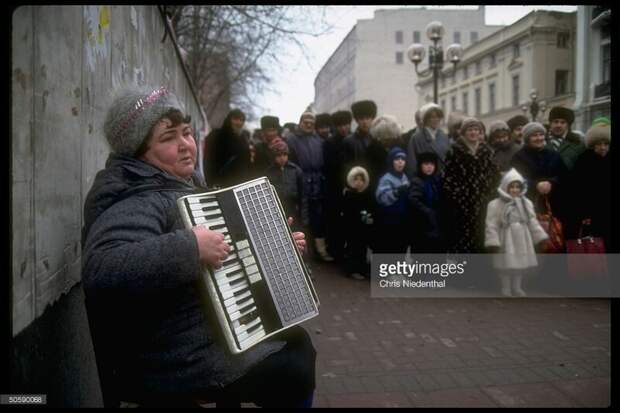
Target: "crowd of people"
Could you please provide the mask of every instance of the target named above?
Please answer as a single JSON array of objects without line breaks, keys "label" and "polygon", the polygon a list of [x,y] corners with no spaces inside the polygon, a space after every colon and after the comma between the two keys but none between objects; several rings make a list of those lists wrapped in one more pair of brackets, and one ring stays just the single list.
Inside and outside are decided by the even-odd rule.
[{"label": "crowd of people", "polygon": [[[536,220],[540,214],[552,213],[562,224],[565,239],[575,238],[584,232],[601,237],[610,246],[610,120],[604,117],[597,118],[584,136],[573,131],[574,111],[558,105],[550,110],[547,125],[530,121],[522,115],[485,124],[460,112],[451,112],[444,131],[444,113],[440,106],[429,102],[414,113],[416,127],[404,132],[397,119],[389,115],[377,115],[377,105],[371,100],[354,102],[349,110],[317,114],[307,111],[302,113],[298,123],[281,127],[277,117],[264,116],[252,139],[240,128],[229,128],[231,116],[240,126],[246,118],[237,110],[232,110],[221,128],[214,130],[206,139],[205,177],[208,184],[237,184],[252,177],[267,176],[274,185],[288,213],[308,235],[319,259],[339,262],[353,279],[369,278],[368,250],[374,253],[478,253],[489,252],[527,255],[546,251],[547,234]],[[506,232],[502,229],[522,223],[524,230]],[[517,248],[524,240],[510,240],[525,231],[527,244]],[[523,291],[517,282],[511,295],[522,295]],[[234,142],[246,141],[244,149],[236,149]],[[502,284],[505,295],[510,295],[509,288]],[[353,119],[357,127],[350,131]],[[217,171],[211,165],[223,165]]]}]

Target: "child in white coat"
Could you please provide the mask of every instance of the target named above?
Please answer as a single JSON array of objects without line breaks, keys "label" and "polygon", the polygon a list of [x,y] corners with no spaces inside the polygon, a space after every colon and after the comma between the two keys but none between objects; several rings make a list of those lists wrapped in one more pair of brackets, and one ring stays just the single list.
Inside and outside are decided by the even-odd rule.
[{"label": "child in white coat", "polygon": [[521,287],[524,269],[538,266],[536,256],[535,245],[547,239],[548,236],[538,221],[535,214],[533,204],[525,195],[527,188],[526,182],[514,167],[505,174],[498,189],[499,196],[488,204],[486,219],[485,246],[489,252],[495,253],[494,260],[494,266],[499,272],[502,295],[522,297],[527,296]]}]

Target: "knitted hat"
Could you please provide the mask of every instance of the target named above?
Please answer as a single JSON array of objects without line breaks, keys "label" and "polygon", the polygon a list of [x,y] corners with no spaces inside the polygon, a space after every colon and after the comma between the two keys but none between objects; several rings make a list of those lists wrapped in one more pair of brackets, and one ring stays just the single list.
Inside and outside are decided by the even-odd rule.
[{"label": "knitted hat", "polygon": [[469,127],[476,126],[480,129],[480,133],[483,133],[484,129],[483,125],[482,124],[478,119],[472,117],[468,117],[462,120],[460,131],[459,132],[461,136],[464,136],[466,131]]},{"label": "knitted hat", "polygon": [[558,106],[552,108],[549,114],[549,123],[556,119],[562,119],[566,120],[569,125],[573,123],[574,119],[574,112],[570,109]]},{"label": "knitted hat", "polygon": [[353,188],[353,180],[355,176],[360,174],[363,175],[364,179],[364,185],[360,190],[360,192],[362,192],[368,187],[369,183],[369,176],[367,170],[360,166],[355,166],[348,172],[347,177],[347,183],[350,188]]},{"label": "knitted hat", "polygon": [[323,113],[316,115],[316,117],[315,128],[321,128],[330,127],[331,125],[331,116],[327,113]]},{"label": "knitted hat", "polygon": [[528,118],[523,115],[517,115],[511,118],[506,122],[512,132],[514,130],[518,127],[522,127],[529,122]]},{"label": "knitted hat", "polygon": [[363,101],[358,101],[352,104],[351,109],[354,118],[359,119],[364,117],[368,117],[372,118],[376,117],[377,111],[377,107],[374,101],[368,100],[361,100]]},{"label": "knitted hat", "polygon": [[274,116],[263,116],[260,121],[261,123],[261,129],[280,129],[279,118]]},{"label": "knitted hat", "polygon": [[289,154],[289,149],[287,143],[282,140],[279,140],[279,141],[273,144],[269,147],[273,156],[278,156],[284,154]]},{"label": "knitted hat", "polygon": [[523,140],[525,143],[529,143],[529,138],[535,133],[540,132],[544,134],[546,134],[546,130],[545,128],[541,123],[537,122],[530,122],[523,126],[522,130]]},{"label": "knitted hat", "polygon": [[103,127],[105,136],[113,151],[118,154],[128,156],[133,156],[146,138],[152,127],[167,113],[172,110],[177,110],[185,114],[185,109],[174,94],[164,87],[158,88],[135,88],[121,91],[114,99],[106,115]]},{"label": "knitted hat", "polygon": [[407,155],[403,149],[397,146],[394,146],[388,153],[387,159],[388,163],[388,167],[391,168],[392,164],[395,159],[400,158],[406,160],[407,156]]},{"label": "knitted hat", "polygon": [[592,125],[596,125],[600,124],[605,125],[611,125],[609,118],[602,116],[603,117],[599,117],[593,120]]},{"label": "knitted hat", "polygon": [[437,113],[442,119],[444,116],[443,111],[440,106],[432,102],[431,102],[424,105],[420,108],[420,115],[423,125],[426,125],[428,118],[432,113]]},{"label": "knitted hat", "polygon": [[591,148],[598,143],[603,142],[610,143],[611,135],[611,126],[600,123],[598,124],[594,124],[586,133],[586,144],[588,148]]},{"label": "knitted hat", "polygon": [[350,124],[352,120],[352,116],[350,111],[335,111],[331,116],[331,120],[333,125],[336,127],[344,125],[350,125]]}]

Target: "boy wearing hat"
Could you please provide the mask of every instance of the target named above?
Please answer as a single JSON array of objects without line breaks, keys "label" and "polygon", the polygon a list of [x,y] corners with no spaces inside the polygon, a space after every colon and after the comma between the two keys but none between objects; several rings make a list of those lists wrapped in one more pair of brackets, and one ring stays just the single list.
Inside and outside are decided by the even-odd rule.
[{"label": "boy wearing hat", "polygon": [[557,106],[552,108],[549,114],[549,123],[550,125],[547,137],[547,147],[559,153],[568,170],[572,170],[575,162],[580,155],[584,152],[586,148],[581,138],[576,134],[571,131],[571,127],[574,120],[574,112],[567,108]]}]

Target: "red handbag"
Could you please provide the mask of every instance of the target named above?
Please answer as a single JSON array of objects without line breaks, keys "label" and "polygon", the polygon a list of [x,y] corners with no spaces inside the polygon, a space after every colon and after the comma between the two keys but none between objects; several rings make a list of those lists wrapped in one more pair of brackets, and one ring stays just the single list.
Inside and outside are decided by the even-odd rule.
[{"label": "red handbag", "polygon": [[578,281],[596,278],[606,278],[608,274],[607,257],[606,259],[604,241],[602,238],[590,236],[583,237],[583,231],[584,225],[582,224],[579,231],[579,235],[577,239],[567,241],[568,274],[570,279]]},{"label": "red handbag", "polygon": [[542,253],[561,253],[565,251],[565,243],[561,221],[553,216],[548,198],[546,195],[542,197],[546,211],[542,213],[537,214],[537,219],[549,237],[549,239],[545,241],[542,247]]}]

